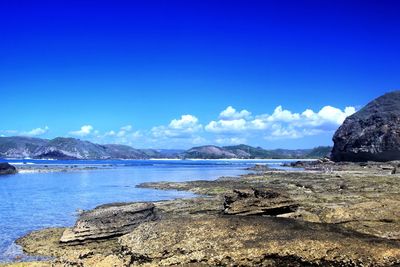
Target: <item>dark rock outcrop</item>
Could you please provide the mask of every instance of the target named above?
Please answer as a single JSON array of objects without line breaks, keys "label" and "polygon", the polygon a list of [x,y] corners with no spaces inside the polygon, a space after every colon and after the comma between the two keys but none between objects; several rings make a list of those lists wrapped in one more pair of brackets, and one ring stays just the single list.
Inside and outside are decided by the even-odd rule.
[{"label": "dark rock outcrop", "polygon": [[100,206],[90,211],[85,212],[81,214],[75,225],[72,229],[66,229],[63,234],[60,240],[61,243],[83,243],[88,241],[99,240],[123,235],[131,231],[140,224],[147,221],[155,220],[157,216],[154,209],[156,207],[151,203],[114,203]]},{"label": "dark rock outcrop", "polygon": [[386,94],[372,101],[359,111],[346,119],[341,127],[336,132],[333,138],[334,146],[331,156],[334,161],[391,161],[400,159],[400,91],[395,91]]},{"label": "dark rock outcrop", "polygon": [[17,173],[17,172],[16,168],[8,163],[0,163],[0,175],[14,174]]},{"label": "dark rock outcrop", "polygon": [[261,189],[244,189],[240,190],[234,190],[234,194],[225,196],[224,207],[224,213],[232,215],[264,215],[275,216],[295,212],[299,206],[299,205],[295,203],[289,198],[276,191]]}]

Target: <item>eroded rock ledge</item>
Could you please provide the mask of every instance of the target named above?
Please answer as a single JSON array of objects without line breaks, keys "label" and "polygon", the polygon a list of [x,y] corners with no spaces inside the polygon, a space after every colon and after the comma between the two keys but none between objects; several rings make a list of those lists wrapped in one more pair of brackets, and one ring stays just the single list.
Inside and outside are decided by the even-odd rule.
[{"label": "eroded rock ledge", "polygon": [[276,191],[268,190],[264,188],[253,188],[251,189],[234,190],[232,194],[225,196],[224,207],[224,213],[232,215],[264,215],[275,216],[283,214],[292,213],[298,209],[299,205],[292,200],[287,196],[282,193]]},{"label": "eroded rock ledge", "polygon": [[90,211],[82,213],[73,228],[67,228],[60,239],[60,243],[79,243],[109,238],[123,235],[128,233],[141,223],[148,221],[154,220],[157,216],[154,209],[156,207],[151,203],[114,203],[100,206]]}]

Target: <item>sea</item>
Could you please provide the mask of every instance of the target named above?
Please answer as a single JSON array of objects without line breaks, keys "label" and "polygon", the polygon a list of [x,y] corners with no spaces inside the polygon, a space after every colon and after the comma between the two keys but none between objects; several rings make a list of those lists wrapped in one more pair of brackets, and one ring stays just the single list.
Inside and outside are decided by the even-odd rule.
[{"label": "sea", "polygon": [[17,165],[29,165],[33,167],[38,164],[52,166],[60,165],[75,166],[95,166],[95,169],[81,170],[65,172],[24,172],[13,175],[4,175],[0,177],[0,262],[6,262],[36,260],[37,258],[28,256],[23,253],[21,247],[15,244],[16,239],[32,231],[50,227],[62,227],[74,225],[79,211],[91,209],[101,204],[119,202],[154,201],[196,197],[193,193],[183,191],[136,188],[138,184],[145,182],[170,181],[213,180],[223,176],[235,177],[252,172],[245,169],[257,164],[265,164],[274,168],[283,168],[282,164],[292,160],[64,160],[35,160],[31,159],[17,160],[0,160],[0,162],[6,162]]}]

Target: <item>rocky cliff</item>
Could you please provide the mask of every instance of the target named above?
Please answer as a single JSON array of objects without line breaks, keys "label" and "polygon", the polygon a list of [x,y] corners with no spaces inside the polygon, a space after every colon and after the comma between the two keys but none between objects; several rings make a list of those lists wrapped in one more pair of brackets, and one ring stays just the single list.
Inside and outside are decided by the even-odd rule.
[{"label": "rocky cliff", "polygon": [[332,159],[335,161],[388,161],[400,159],[400,90],[385,94],[369,103],[362,109],[346,119],[343,124],[336,132],[333,138],[334,146],[332,153]]}]

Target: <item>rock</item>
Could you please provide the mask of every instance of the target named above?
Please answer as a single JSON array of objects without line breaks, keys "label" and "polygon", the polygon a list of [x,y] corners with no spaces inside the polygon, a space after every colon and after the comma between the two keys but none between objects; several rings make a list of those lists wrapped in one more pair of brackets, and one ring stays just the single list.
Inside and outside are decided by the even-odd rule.
[{"label": "rock", "polygon": [[157,218],[154,204],[150,203],[114,203],[100,206],[90,211],[82,213],[73,228],[65,230],[60,240],[61,243],[79,243],[96,240],[110,238],[123,235],[131,231],[141,223],[144,222],[154,220]]},{"label": "rock", "polygon": [[336,132],[333,138],[334,145],[331,156],[334,161],[351,161],[355,162],[368,161],[388,161],[400,159],[400,91],[395,91],[386,94],[372,101],[359,111],[348,117]]},{"label": "rock", "polygon": [[319,161],[317,162],[322,163],[326,163],[333,164],[334,162],[329,158],[325,157],[317,160]]},{"label": "rock", "polygon": [[270,170],[269,166],[266,164],[255,164],[254,166],[246,168],[246,170],[248,170],[260,172],[266,171]]},{"label": "rock", "polygon": [[224,213],[232,215],[265,215],[276,216],[282,214],[294,212],[296,211],[299,205],[295,203],[289,198],[275,191],[262,189],[249,189],[247,190],[234,190],[234,194],[225,196],[224,207]]},{"label": "rock", "polygon": [[0,163],[0,175],[15,174],[17,173],[17,169],[13,166],[8,163]]},{"label": "rock", "polygon": [[305,166],[306,162],[302,161],[297,161],[295,162],[291,162],[289,165],[289,167],[298,168],[303,168]]},{"label": "rock", "polygon": [[400,262],[400,243],[395,241],[391,242],[383,242],[379,238],[358,234],[335,225],[329,225],[318,223],[301,222],[291,219],[263,217],[259,216],[224,216],[220,217],[202,217],[198,218],[184,217],[143,223],[130,233],[118,239],[124,250],[124,255],[132,257],[128,261],[134,266],[142,264],[146,266],[270,266],[392,266]]},{"label": "rock", "polygon": [[325,209],[319,214],[322,222],[328,223],[339,224],[349,229],[355,230],[362,233],[390,239],[400,240],[400,212],[398,208],[400,204],[400,201],[389,199],[379,199],[379,201],[368,201],[351,205],[331,207]]}]

